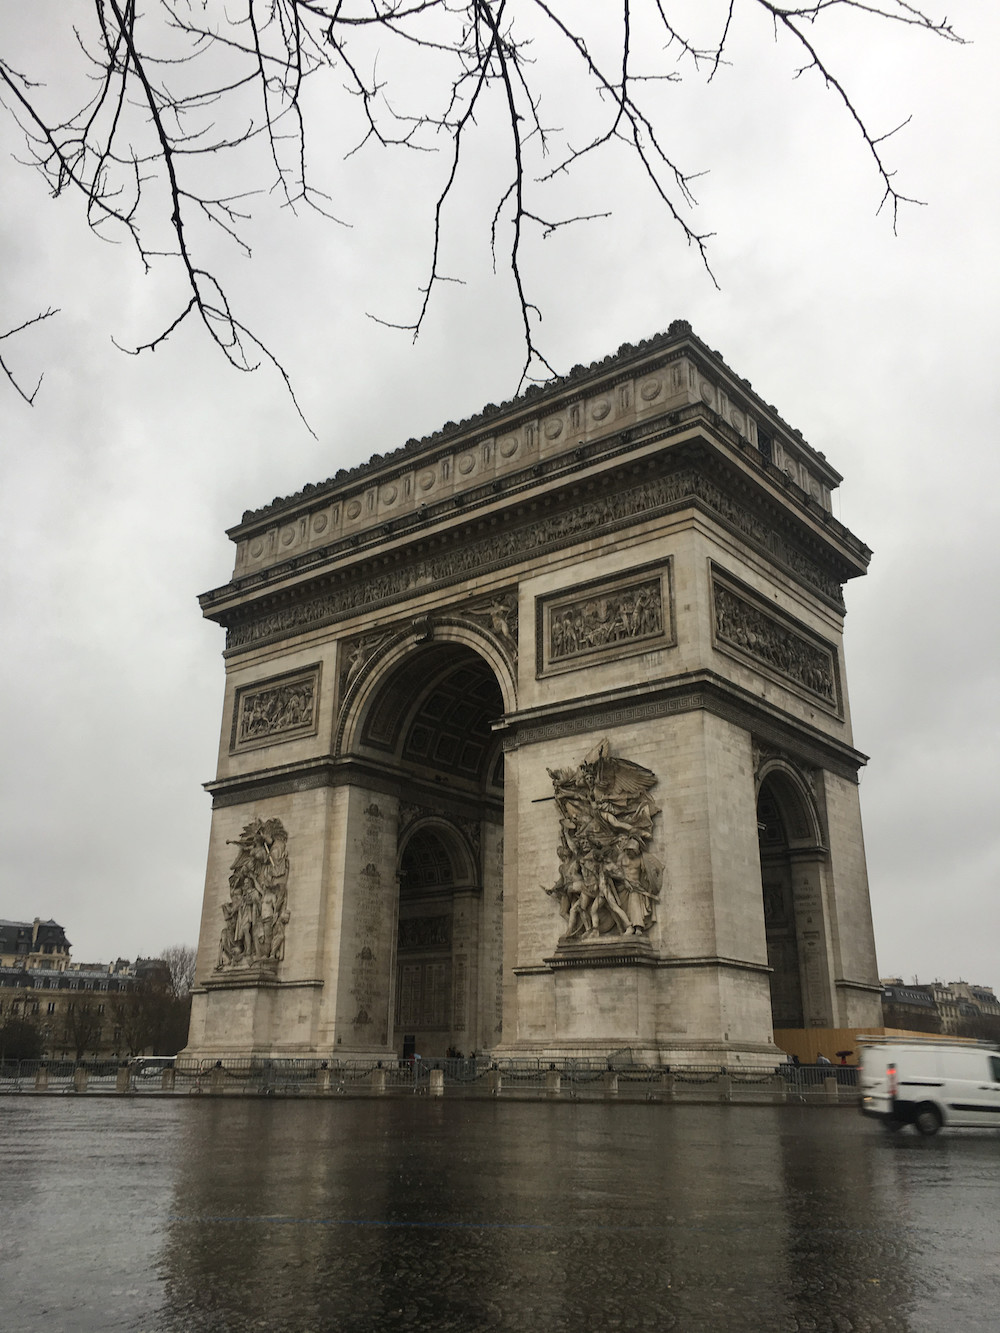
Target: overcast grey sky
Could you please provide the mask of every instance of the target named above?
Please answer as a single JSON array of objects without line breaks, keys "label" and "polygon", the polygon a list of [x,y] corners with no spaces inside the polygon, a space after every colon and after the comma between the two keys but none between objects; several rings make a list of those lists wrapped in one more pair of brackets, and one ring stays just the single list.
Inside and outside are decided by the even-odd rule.
[{"label": "overcast grey sky", "polygon": [[[147,954],[197,936],[211,806],[200,784],[214,776],[223,686],[222,631],[200,619],[196,594],[228,580],[234,552],[223,531],[253,508],[513,395],[522,362],[517,313],[505,275],[491,276],[485,227],[497,193],[488,123],[449,224],[450,270],[467,282],[441,288],[418,343],[365,317],[404,319],[413,313],[429,242],[434,159],[401,163],[380,154],[329,167],[344,228],[258,204],[251,262],[219,256],[247,312],[291,371],[316,440],[303,428],[275,376],[237,374],[192,325],[151,356],[130,359],[113,347],[154,333],[175,294],[168,274],[145,277],[128,247],[103,244],[86,231],[74,199],[49,200],[39,179],[11,161],[18,137],[1,125],[0,323],[4,328],[51,304],[62,313],[3,351],[23,375],[46,373],[34,408],[0,388],[3,653],[0,917],[59,919],[81,961]],[[914,117],[886,148],[903,190],[929,202],[901,213],[898,237],[876,212],[882,189],[854,125],[814,76],[793,80],[795,60],[748,6],[738,6],[731,65],[714,78],[662,89],[665,133],[685,167],[710,173],[697,182],[696,226],[716,233],[710,248],[719,291],[623,160],[602,156],[588,180],[590,210],[614,215],[533,246],[525,265],[544,315],[544,348],[560,372],[685,320],[845,475],[834,512],[876,552],[867,578],[847,586],[846,658],[856,746],[872,757],[860,789],[881,974],[975,980],[999,987],[998,636],[998,403],[1000,16],[996,7],[958,0],[947,14],[971,46],[836,19],[836,68],[877,133]],[[3,26],[38,77],[60,80],[69,54],[52,38],[65,7],[2,0]],[[339,113],[336,98],[316,109],[332,126]]]}]

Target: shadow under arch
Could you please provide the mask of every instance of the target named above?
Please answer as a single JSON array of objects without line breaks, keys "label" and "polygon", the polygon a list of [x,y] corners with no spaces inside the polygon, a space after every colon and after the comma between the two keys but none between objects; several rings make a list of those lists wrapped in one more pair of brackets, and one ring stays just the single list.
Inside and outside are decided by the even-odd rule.
[{"label": "shadow under arch", "polygon": [[[386,924],[379,1011],[388,1013],[388,1042],[397,1055],[435,1058],[489,1048],[498,1038],[498,1014],[502,1008],[504,759],[501,734],[493,727],[515,700],[513,672],[504,652],[489,636],[463,623],[417,622],[404,633],[388,635],[378,642],[346,688],[336,753],[359,776],[359,786],[383,793],[376,804],[389,813],[396,843],[382,845],[387,864],[394,867],[398,890],[393,894],[388,873],[384,875]],[[348,846],[363,832],[352,822],[347,829]]]},{"label": "shadow under arch", "polygon": [[397,634],[385,636],[353,679],[344,684],[340,720],[334,740],[334,752],[338,757],[363,750],[371,741],[384,752],[394,724],[398,731],[408,700],[412,707],[415,690],[444,674],[453,664],[463,663],[484,678],[487,672],[495,683],[497,694],[496,706],[491,721],[516,710],[516,678],[506,654],[492,637],[476,626],[452,621],[431,626],[419,624]]},{"label": "shadow under arch", "polygon": [[762,764],[757,776],[757,819],[765,931],[770,980],[772,1023],[774,1029],[799,1029],[809,1026],[826,1026],[832,1022],[822,920],[813,919],[817,910],[822,914],[822,880],[828,853],[816,799],[805,779],[790,762],[777,757]]}]

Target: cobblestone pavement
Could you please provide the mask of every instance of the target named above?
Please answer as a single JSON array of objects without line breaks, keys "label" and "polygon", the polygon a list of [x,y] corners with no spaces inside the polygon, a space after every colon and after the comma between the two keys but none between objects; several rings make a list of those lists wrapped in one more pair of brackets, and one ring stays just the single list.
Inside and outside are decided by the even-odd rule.
[{"label": "cobblestone pavement", "polygon": [[462,1102],[421,1099],[307,1104],[258,1100],[10,1099],[0,1101],[0,1308],[8,1330],[151,1333],[366,1333],[373,1330],[701,1330],[913,1333],[996,1329],[1000,1304],[1000,1135],[985,1131],[889,1136],[848,1109]]}]

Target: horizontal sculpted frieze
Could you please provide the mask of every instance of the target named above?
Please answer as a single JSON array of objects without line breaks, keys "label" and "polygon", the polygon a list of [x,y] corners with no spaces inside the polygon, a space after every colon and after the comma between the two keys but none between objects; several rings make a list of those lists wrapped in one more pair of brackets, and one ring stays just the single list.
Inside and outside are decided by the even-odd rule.
[{"label": "horizontal sculpted frieze", "polygon": [[733,647],[833,705],[838,705],[835,663],[832,649],[814,643],[715,579],[713,583],[716,637],[718,642]]},{"label": "horizontal sculpted frieze", "polygon": [[235,750],[256,747],[314,733],[316,728],[320,671],[318,665],[305,671],[244,687],[237,692],[231,748]]},{"label": "horizontal sculpted frieze", "polygon": [[399,919],[398,928],[398,948],[402,950],[415,949],[449,948],[451,944],[451,917],[446,915]]},{"label": "horizontal sculpted frieze", "polygon": [[840,584],[751,510],[733,500],[715,482],[693,469],[684,469],[670,475],[650,478],[639,485],[609,493],[554,514],[517,526],[513,525],[432,556],[418,559],[374,575],[370,570],[333,591],[268,612],[229,627],[227,652],[249,647],[265,640],[287,636],[320,623],[332,621],[364,609],[525,559],[584,537],[591,538],[689,500],[699,501],[838,605],[842,603]]},{"label": "horizontal sculpted frieze", "polygon": [[636,573],[613,580],[596,581],[572,592],[546,598],[541,603],[537,639],[539,646],[539,671],[560,670],[584,665],[595,659],[614,658],[636,651],[643,651],[673,642],[670,608],[669,569],[667,564],[641,578]]}]

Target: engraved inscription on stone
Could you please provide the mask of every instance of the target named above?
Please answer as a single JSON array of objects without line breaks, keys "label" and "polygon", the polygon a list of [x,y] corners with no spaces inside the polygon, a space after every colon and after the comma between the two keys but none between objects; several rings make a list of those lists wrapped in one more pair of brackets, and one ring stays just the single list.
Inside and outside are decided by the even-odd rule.
[{"label": "engraved inscription on stone", "polygon": [[668,564],[637,578],[637,572],[613,581],[601,581],[541,601],[538,610],[539,671],[568,669],[607,657],[612,658],[668,645],[673,641],[670,607],[670,572]]},{"label": "engraved inscription on stone", "polygon": [[454,960],[453,973],[452,1024],[455,1030],[462,1031],[466,1028],[466,992],[468,980],[468,968],[467,959],[463,956],[459,956]]},{"label": "engraved inscription on stone", "polygon": [[302,672],[275,678],[239,689],[236,700],[231,749],[238,750],[276,743],[315,733],[318,707],[320,668],[318,664]]},{"label": "engraved inscription on stone", "polygon": [[404,1031],[446,1030],[450,1024],[451,964],[449,960],[415,961],[400,964],[400,979],[395,1020],[397,1028]]},{"label": "engraved inscription on stone", "polygon": [[356,902],[355,930],[359,948],[352,961],[351,974],[351,993],[355,1009],[353,1024],[360,1035],[362,1028],[366,1038],[377,1041],[385,1039],[385,1005],[380,1000],[386,961],[382,958],[384,917],[382,876],[379,866],[382,851],[384,814],[375,802],[365,808],[360,850],[363,857],[368,858],[360,872],[355,886]]},{"label": "engraved inscription on stone", "polygon": [[834,650],[806,637],[718,580],[713,579],[716,643],[737,650],[835,707],[839,705]]}]

